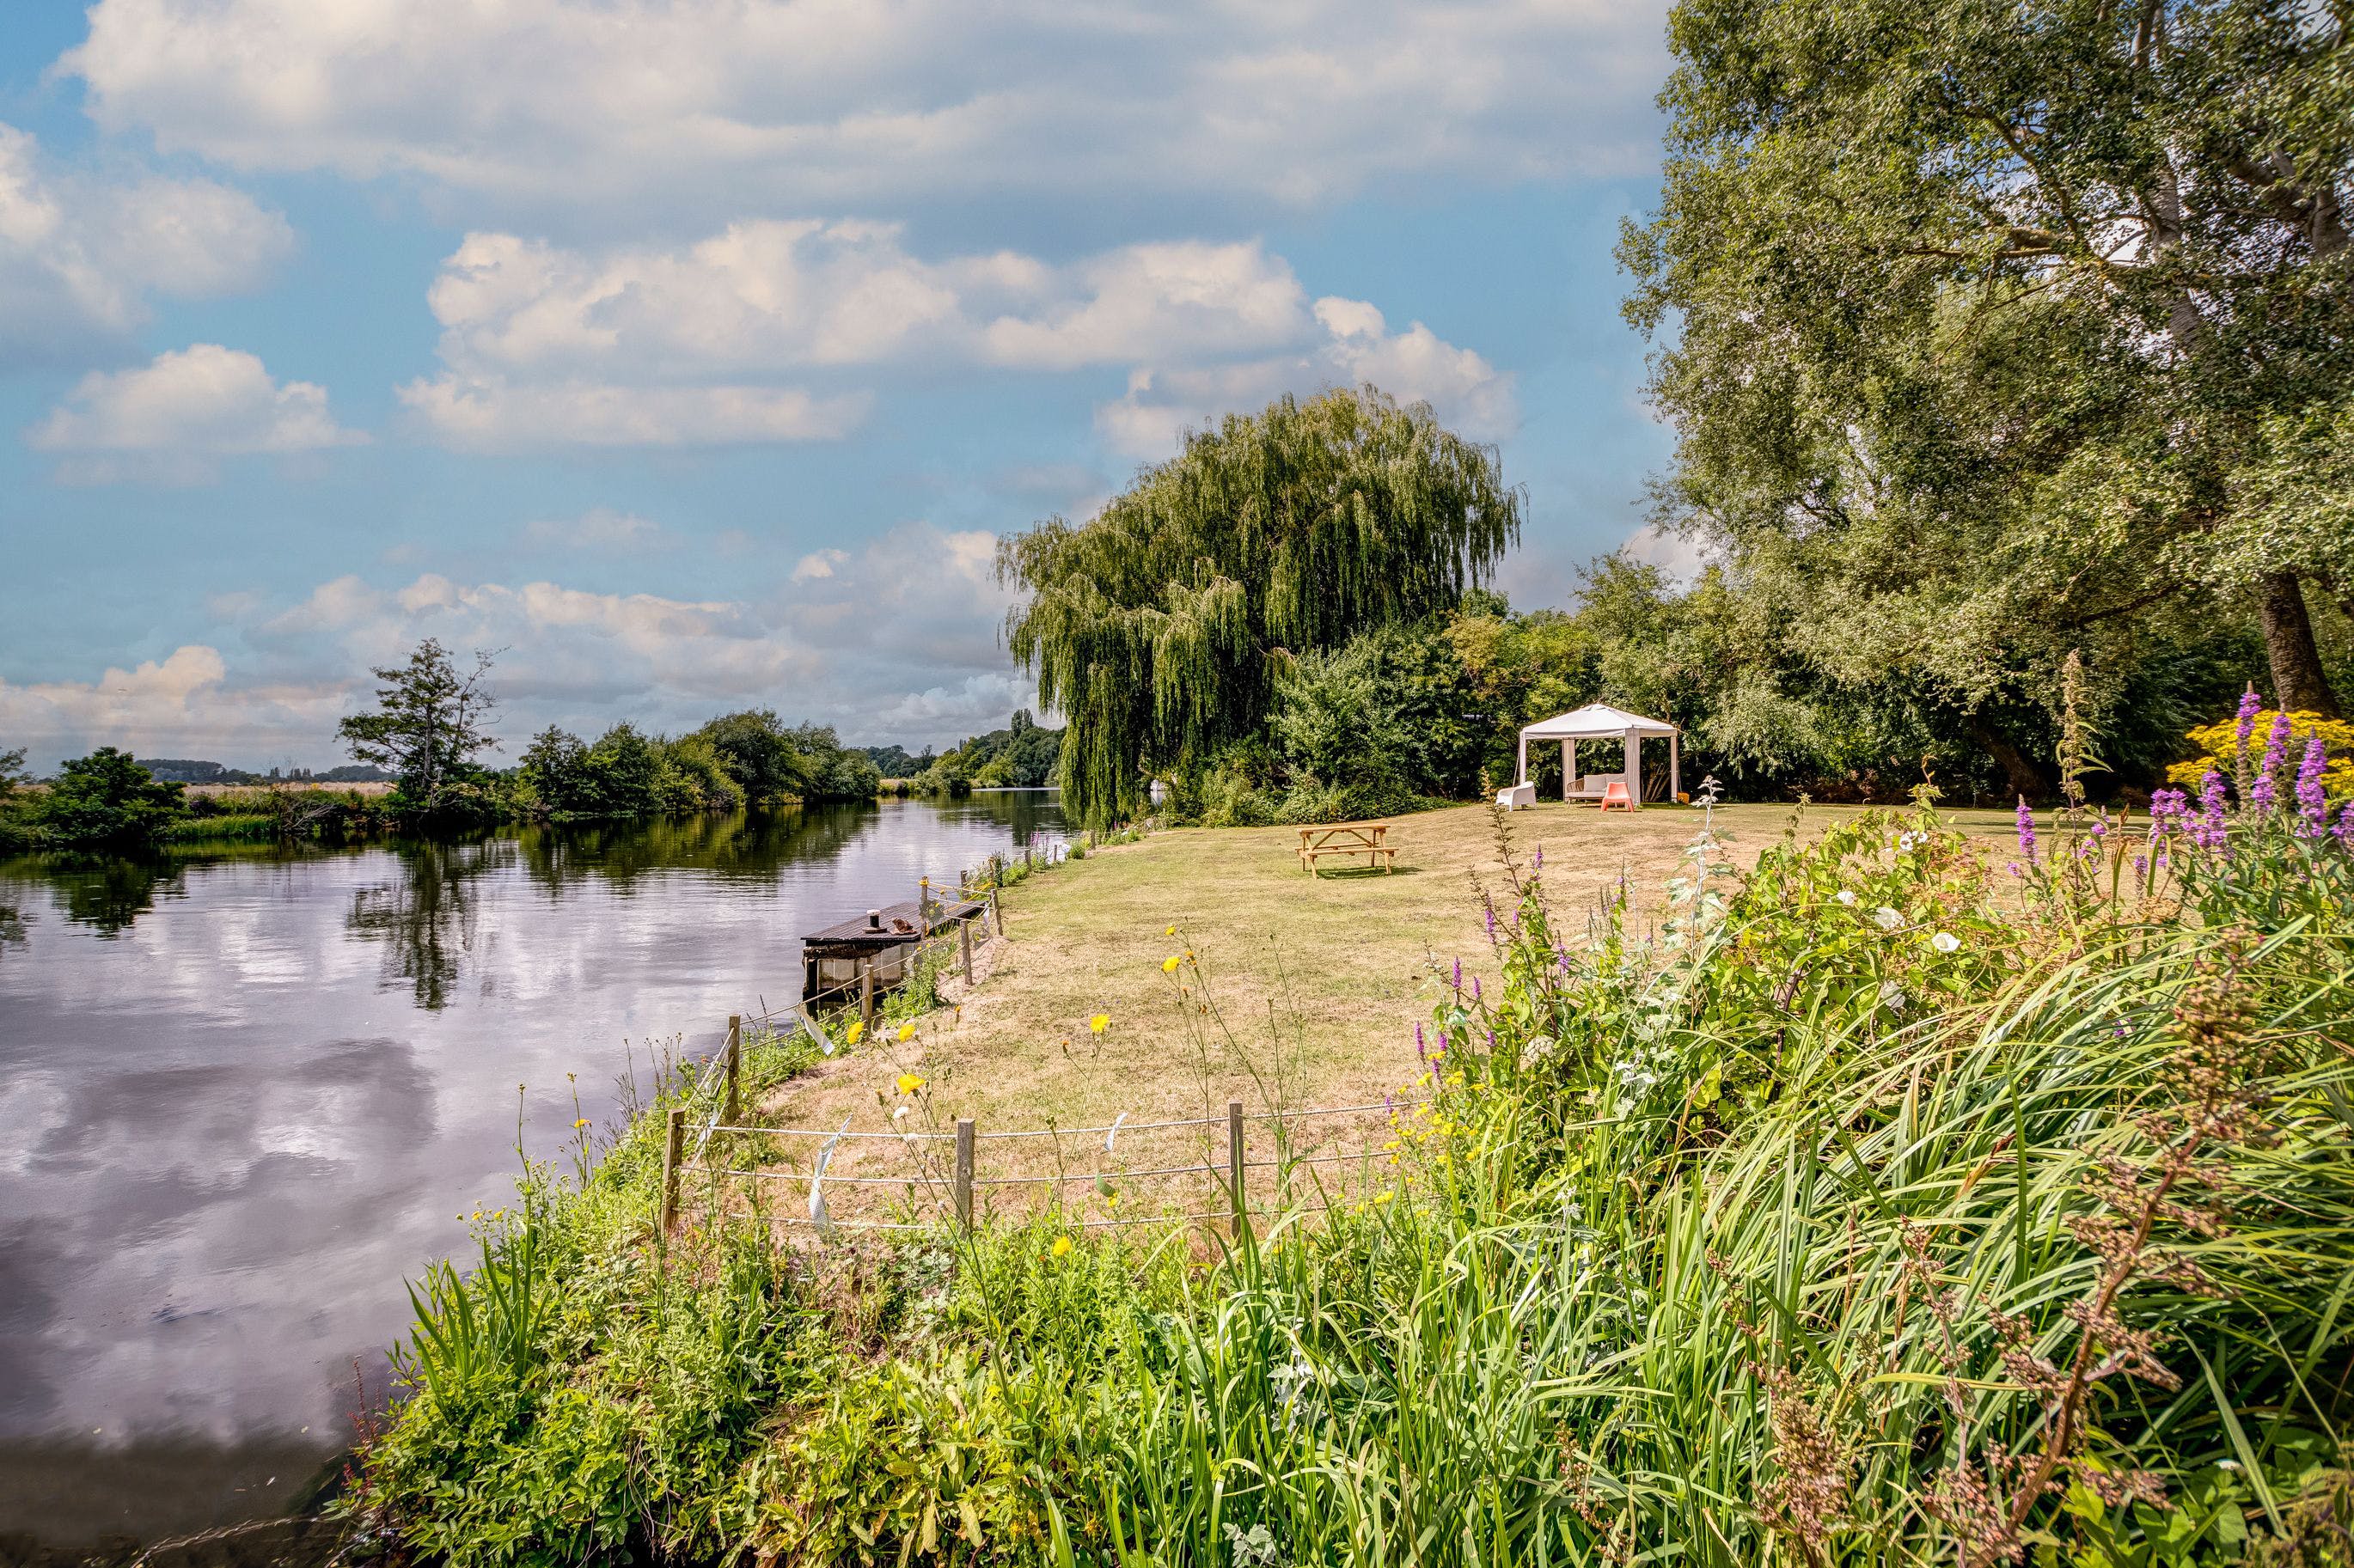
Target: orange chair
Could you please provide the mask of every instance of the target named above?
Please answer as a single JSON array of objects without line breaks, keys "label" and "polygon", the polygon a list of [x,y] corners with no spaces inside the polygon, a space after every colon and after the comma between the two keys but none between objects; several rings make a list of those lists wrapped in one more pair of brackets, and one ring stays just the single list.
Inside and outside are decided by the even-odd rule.
[{"label": "orange chair", "polygon": [[1606,813],[1615,806],[1618,809],[1631,812],[1634,808],[1627,785],[1623,780],[1610,782],[1606,787],[1600,810]]}]

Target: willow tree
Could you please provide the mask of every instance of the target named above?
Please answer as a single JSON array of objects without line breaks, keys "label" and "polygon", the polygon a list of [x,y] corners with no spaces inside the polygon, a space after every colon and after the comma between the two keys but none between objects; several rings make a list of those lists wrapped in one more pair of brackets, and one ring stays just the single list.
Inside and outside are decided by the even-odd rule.
[{"label": "willow tree", "polygon": [[1066,812],[1097,824],[1133,813],[1147,778],[1198,771],[1224,748],[1262,732],[1281,672],[1292,655],[1338,647],[1363,630],[1421,620],[1454,606],[1518,539],[1522,495],[1503,482],[1496,453],[1442,429],[1426,405],[1405,407],[1370,387],[1327,392],[1303,403],[1287,396],[1254,416],[1229,416],[1215,429],[1191,435],[1179,456],[1141,472],[1133,485],[1083,525],[1055,518],[1001,542],[998,574],[1028,596],[1007,618],[1008,643],[1018,662],[1037,673],[1042,702],[1067,716],[1057,774]]}]

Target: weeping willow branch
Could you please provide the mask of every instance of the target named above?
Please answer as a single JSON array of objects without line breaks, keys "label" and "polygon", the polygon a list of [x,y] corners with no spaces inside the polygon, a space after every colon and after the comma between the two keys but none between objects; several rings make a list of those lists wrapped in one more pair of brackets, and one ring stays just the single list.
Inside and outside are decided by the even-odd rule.
[{"label": "weeping willow branch", "polygon": [[1522,494],[1503,482],[1496,453],[1441,429],[1426,405],[1405,406],[1370,387],[1330,391],[1304,403],[1287,396],[1255,416],[1228,416],[1216,429],[1192,434],[1180,456],[1151,469],[1084,525],[1055,518],[1000,542],[998,575],[1029,595],[1007,618],[1007,644],[1019,664],[1038,673],[1041,704],[1062,710],[1068,724],[1057,774],[1066,813],[1097,825],[1134,814],[1150,776],[1190,771],[1263,726],[1288,657],[1335,647],[1373,626],[1416,621],[1456,605],[1518,540]]}]

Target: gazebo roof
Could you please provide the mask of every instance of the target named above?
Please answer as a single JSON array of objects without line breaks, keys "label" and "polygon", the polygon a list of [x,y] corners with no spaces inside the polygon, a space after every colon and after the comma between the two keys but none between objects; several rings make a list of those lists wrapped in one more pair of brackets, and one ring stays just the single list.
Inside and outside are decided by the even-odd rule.
[{"label": "gazebo roof", "polygon": [[1674,725],[1596,703],[1522,727],[1520,733],[1523,740],[1566,740],[1616,738],[1629,736],[1670,736],[1681,733]]}]

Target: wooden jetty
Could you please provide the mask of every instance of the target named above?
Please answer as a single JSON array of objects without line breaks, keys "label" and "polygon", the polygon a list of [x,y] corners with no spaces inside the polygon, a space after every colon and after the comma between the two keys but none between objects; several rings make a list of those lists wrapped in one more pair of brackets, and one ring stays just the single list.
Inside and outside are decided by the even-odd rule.
[{"label": "wooden jetty", "polygon": [[803,1001],[838,1004],[857,996],[870,983],[877,990],[904,982],[918,944],[939,932],[977,919],[988,912],[988,903],[975,899],[936,899],[927,903],[910,901],[878,908],[803,937]]}]

